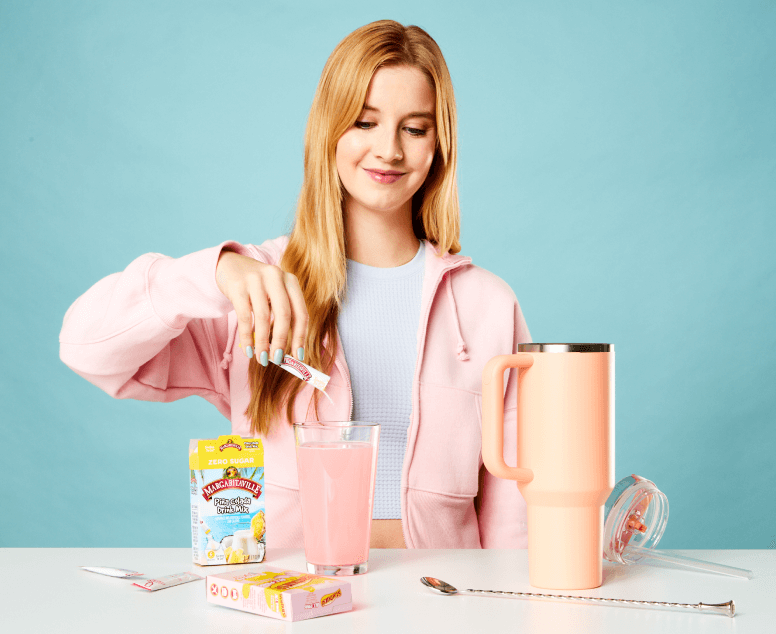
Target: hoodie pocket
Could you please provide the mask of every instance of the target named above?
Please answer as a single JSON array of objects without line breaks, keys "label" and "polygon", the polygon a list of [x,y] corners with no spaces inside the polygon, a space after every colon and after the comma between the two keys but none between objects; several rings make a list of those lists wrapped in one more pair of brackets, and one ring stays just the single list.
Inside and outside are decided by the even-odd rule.
[{"label": "hoodie pocket", "polygon": [[480,397],[477,393],[437,385],[421,384],[420,395],[420,417],[408,482],[410,488],[452,496],[473,498],[478,493],[479,469],[481,462],[481,432],[479,406]]}]

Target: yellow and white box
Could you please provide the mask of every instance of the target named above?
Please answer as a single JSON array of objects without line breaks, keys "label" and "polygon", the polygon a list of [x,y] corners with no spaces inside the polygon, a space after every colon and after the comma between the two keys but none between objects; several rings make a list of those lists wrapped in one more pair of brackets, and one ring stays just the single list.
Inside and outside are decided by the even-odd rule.
[{"label": "yellow and white box", "polygon": [[207,602],[222,606],[287,621],[299,621],[352,610],[351,584],[339,578],[325,577],[268,566],[247,570],[236,570],[207,576],[206,581]]},{"label": "yellow and white box", "polygon": [[214,440],[191,439],[189,448],[191,517],[193,562],[200,565],[215,565],[263,562],[266,549],[266,533],[264,479],[264,454],[261,439],[242,438],[238,435],[224,435]]}]

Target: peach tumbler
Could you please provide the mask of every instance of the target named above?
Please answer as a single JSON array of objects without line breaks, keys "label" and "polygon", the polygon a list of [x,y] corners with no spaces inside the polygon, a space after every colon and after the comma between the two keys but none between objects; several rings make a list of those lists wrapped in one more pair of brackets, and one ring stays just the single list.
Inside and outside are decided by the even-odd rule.
[{"label": "peach tumbler", "polygon": [[[529,577],[532,586],[550,589],[584,589],[600,587],[602,579],[604,505],[614,485],[614,346],[609,344],[519,344],[518,354],[493,357],[483,370],[482,413],[482,453],[485,466],[496,477],[515,480],[527,504],[528,524]],[[503,457],[504,371],[509,368],[518,368],[517,421],[517,468],[506,465]]]}]

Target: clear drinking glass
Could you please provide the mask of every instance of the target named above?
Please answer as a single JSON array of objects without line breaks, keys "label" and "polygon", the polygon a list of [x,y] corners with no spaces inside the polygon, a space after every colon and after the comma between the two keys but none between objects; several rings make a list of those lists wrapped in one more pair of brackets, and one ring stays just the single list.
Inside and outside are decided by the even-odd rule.
[{"label": "clear drinking glass", "polygon": [[307,572],[326,575],[353,575],[367,573],[380,424],[355,421],[339,422],[307,422],[294,424]]}]

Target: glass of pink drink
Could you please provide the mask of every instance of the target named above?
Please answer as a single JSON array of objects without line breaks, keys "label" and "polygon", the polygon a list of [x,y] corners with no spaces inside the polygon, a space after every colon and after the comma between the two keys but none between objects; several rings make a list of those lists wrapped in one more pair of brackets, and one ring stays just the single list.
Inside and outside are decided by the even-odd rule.
[{"label": "glass of pink drink", "polygon": [[326,575],[353,575],[367,573],[380,424],[351,421],[347,422],[310,422],[294,424],[307,572]]}]

